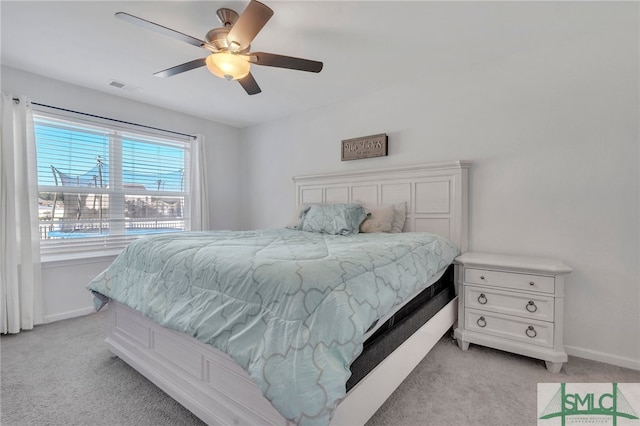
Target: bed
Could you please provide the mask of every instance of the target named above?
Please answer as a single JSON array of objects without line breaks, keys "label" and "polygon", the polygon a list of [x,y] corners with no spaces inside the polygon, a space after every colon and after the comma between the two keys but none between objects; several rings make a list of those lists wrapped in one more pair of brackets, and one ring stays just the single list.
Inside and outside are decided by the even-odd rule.
[{"label": "bed", "polygon": [[[112,287],[124,286],[123,297],[109,300],[107,339],[108,348],[208,424],[350,424],[364,424],[456,320],[456,298],[442,281],[454,282],[450,266],[457,253],[466,251],[468,162],[459,161],[379,170],[294,177],[296,205],[364,204],[374,206],[406,202],[408,207],[403,231],[415,231],[396,235],[362,234],[353,236],[329,235],[286,229],[236,232],[190,233],[170,237],[154,236],[139,244],[151,247],[141,251],[143,260],[118,260],[89,287],[107,295]],[[156,290],[152,270],[122,284],[114,277],[136,274],[140,264],[164,267],[165,258],[179,258],[174,277],[217,273],[227,263],[234,272],[245,268],[225,254],[236,251],[250,260],[251,266],[230,281],[220,277],[221,286],[234,293],[223,295],[228,302],[216,312],[198,303],[203,286],[186,289],[167,284],[164,276],[164,291]],[[389,331],[402,339],[390,348],[380,330],[388,326],[387,311],[396,310],[396,315],[407,309],[415,294],[421,295],[440,286],[438,311],[419,313],[429,320],[409,331]],[[298,287],[317,276],[330,277],[334,273],[324,269],[331,258],[342,267],[333,285],[321,290]],[[235,332],[204,328],[202,316],[223,321],[238,315]],[[258,303],[234,282],[245,280],[255,284],[264,279],[270,290],[260,293]],[[437,253],[444,258],[435,260],[427,276],[417,272],[417,264]],[[367,282],[375,282],[379,290],[373,303],[366,292]],[[280,280],[269,276],[268,271],[276,267],[287,270]],[[265,316],[239,314],[263,305]],[[339,330],[338,337],[309,338],[325,329],[328,334]],[[302,369],[294,370],[282,360],[290,356]],[[215,262],[198,258],[206,252],[215,253]],[[303,336],[295,342],[280,343],[281,337]],[[372,334],[368,341],[382,342],[363,347],[365,332]],[[293,253],[295,262],[284,261],[283,250]],[[178,247],[171,248],[166,238],[179,238]],[[197,318],[183,319],[183,312],[203,314]],[[313,250],[326,250],[328,260],[314,261],[323,257]],[[180,304],[180,294],[189,294],[189,302]],[[356,260],[357,252],[361,250],[368,261]],[[372,270],[361,272],[364,263],[371,263]],[[345,246],[350,239],[356,238],[356,246]],[[142,291],[144,303],[134,300]],[[146,281],[146,286],[136,288],[136,283]],[[316,313],[326,310],[324,319]],[[264,340],[276,348],[265,347]],[[249,251],[260,256],[248,257]],[[358,368],[344,372],[344,367]],[[349,304],[347,313],[340,310]],[[258,329],[263,337],[254,335]],[[246,308],[236,303],[242,300]]]}]

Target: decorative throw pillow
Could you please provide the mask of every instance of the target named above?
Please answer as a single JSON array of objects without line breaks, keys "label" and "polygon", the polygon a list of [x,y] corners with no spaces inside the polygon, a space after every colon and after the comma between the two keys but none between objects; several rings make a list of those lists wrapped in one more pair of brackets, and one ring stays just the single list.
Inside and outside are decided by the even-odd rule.
[{"label": "decorative throw pillow", "polygon": [[340,235],[347,235],[358,234],[360,225],[366,216],[364,208],[358,204],[316,204],[310,206],[308,210],[303,215],[301,229],[304,231]]},{"label": "decorative throw pillow", "polygon": [[391,232],[393,218],[394,220],[395,210],[392,205],[386,206],[373,206],[363,205],[367,214],[366,218],[360,226],[360,232],[367,233]]},{"label": "decorative throw pillow", "polygon": [[391,225],[391,231],[389,232],[396,233],[402,233],[406,219],[407,211],[407,202],[402,202],[393,204],[394,212],[394,216]]}]

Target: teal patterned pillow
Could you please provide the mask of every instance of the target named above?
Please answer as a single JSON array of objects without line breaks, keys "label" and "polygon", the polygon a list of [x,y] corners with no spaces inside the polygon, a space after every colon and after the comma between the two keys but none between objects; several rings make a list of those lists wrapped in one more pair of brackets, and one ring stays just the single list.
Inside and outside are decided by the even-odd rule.
[{"label": "teal patterned pillow", "polygon": [[302,225],[301,229],[304,231],[340,235],[347,235],[358,234],[360,225],[367,215],[363,207],[358,204],[314,204],[307,210],[302,219]]}]

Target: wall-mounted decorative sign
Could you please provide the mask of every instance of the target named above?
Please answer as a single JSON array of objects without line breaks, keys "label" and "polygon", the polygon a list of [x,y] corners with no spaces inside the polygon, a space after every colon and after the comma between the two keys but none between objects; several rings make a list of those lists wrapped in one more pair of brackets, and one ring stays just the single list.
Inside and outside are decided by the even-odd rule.
[{"label": "wall-mounted decorative sign", "polygon": [[342,151],[341,160],[343,161],[385,156],[388,156],[388,137],[385,133],[368,136],[344,140],[342,140]]}]

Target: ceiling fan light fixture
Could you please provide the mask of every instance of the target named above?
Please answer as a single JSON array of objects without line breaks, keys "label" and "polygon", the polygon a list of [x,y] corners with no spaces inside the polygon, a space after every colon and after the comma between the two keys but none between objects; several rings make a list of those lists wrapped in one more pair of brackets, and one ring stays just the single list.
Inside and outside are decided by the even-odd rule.
[{"label": "ceiling fan light fixture", "polygon": [[238,80],[243,78],[249,74],[251,64],[241,57],[235,54],[226,52],[219,52],[208,56],[205,61],[206,65],[210,72],[219,77],[229,80]]}]

